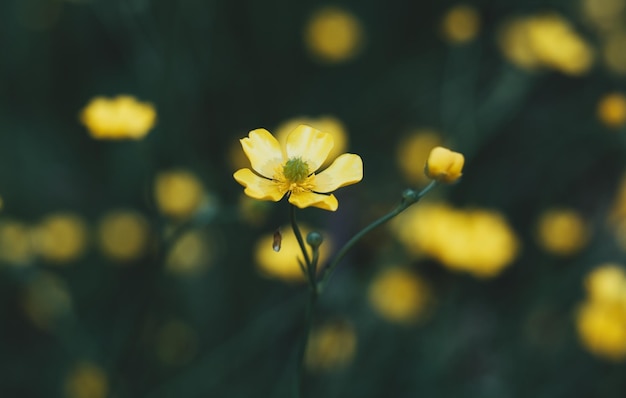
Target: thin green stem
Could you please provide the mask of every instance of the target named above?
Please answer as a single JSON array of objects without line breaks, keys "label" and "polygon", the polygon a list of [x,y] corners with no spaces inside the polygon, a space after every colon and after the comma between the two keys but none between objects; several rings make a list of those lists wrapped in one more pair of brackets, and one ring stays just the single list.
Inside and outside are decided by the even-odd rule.
[{"label": "thin green stem", "polygon": [[309,297],[306,310],[304,330],[298,353],[297,364],[297,373],[295,377],[295,381],[294,396],[297,398],[303,395],[302,385],[302,381],[304,374],[304,366],[305,356],[309,338],[310,332],[312,328],[313,319],[313,315],[318,296],[318,292],[316,288],[311,287],[309,290]]},{"label": "thin green stem", "polygon": [[437,185],[437,181],[433,180],[423,190],[418,193],[412,190],[408,190],[404,192],[401,202],[392,210],[367,226],[350,239],[339,251],[332,262],[325,269],[321,280],[318,284],[318,289],[322,292],[329,279],[332,275],[337,266],[350,249],[369,232],[393,218],[405,210],[410,206],[418,201]]},{"label": "thin green stem", "polygon": [[311,261],[308,254],[302,235],[296,221],[296,215],[295,217],[296,207],[291,204],[290,214],[291,224],[293,231],[304,257],[305,262],[308,271],[311,267]]}]

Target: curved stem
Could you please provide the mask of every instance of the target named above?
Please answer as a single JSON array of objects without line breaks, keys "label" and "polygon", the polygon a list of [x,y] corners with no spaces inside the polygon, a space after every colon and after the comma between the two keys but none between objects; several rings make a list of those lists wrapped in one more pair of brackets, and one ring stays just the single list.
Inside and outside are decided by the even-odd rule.
[{"label": "curved stem", "polygon": [[372,230],[396,216],[413,204],[417,202],[437,185],[437,181],[433,180],[423,190],[416,194],[415,191],[409,190],[404,193],[401,202],[392,210],[367,226],[350,239],[339,251],[334,259],[325,269],[321,280],[318,285],[320,291],[322,291],[337,266],[350,249],[364,236]]}]

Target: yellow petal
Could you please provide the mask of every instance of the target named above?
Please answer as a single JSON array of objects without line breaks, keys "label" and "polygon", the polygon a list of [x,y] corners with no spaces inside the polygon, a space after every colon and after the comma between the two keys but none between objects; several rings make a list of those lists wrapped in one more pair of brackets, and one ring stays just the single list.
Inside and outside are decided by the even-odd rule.
[{"label": "yellow petal", "polygon": [[235,180],[245,187],[244,193],[250,197],[261,200],[279,201],[283,197],[285,192],[280,191],[277,184],[270,180],[260,177],[252,172],[250,169],[244,168],[234,173]]},{"label": "yellow petal", "polygon": [[266,129],[257,129],[250,132],[247,137],[240,140],[243,149],[250,162],[253,169],[263,176],[269,178],[273,178],[276,168],[283,163],[283,154],[279,143]]},{"label": "yellow petal", "polygon": [[300,125],[287,136],[286,151],[288,158],[300,158],[308,164],[310,173],[316,171],[326,159],[334,144],[332,136],[328,133],[322,132],[306,125]]},{"label": "yellow petal", "polygon": [[311,192],[301,192],[297,193],[292,193],[289,198],[289,202],[294,205],[300,208],[313,207],[317,207],[326,210],[335,211],[338,207],[338,201],[334,195],[327,195],[319,194]]},{"label": "yellow petal", "polygon": [[315,175],[314,186],[314,191],[325,193],[331,192],[341,187],[353,184],[362,180],[363,174],[363,164],[360,156],[353,154],[343,154],[336,159],[329,167],[317,175]]}]

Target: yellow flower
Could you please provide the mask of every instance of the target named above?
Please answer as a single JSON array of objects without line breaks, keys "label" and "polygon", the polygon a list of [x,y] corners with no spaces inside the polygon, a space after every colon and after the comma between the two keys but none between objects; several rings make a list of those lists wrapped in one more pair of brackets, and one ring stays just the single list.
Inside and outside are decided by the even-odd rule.
[{"label": "yellow flower", "polygon": [[556,255],[565,256],[574,254],[582,249],[588,241],[589,235],[589,229],[580,214],[573,210],[567,209],[550,209],[542,214],[539,219],[537,227],[537,238],[540,245],[547,251]]},{"label": "yellow flower", "polygon": [[478,32],[480,27],[480,16],[475,8],[468,5],[457,5],[450,9],[443,18],[442,23],[442,31],[446,40],[452,43],[464,43],[474,39]]},{"label": "yellow flower", "polygon": [[202,182],[193,174],[184,170],[171,170],[173,171],[163,172],[156,176],[154,189],[154,193],[157,206],[162,214],[173,218],[184,219],[193,215],[200,205],[203,196],[204,190]]},{"label": "yellow flower", "polygon": [[626,310],[626,271],[620,265],[612,263],[607,263],[599,266],[587,275],[584,281],[585,286],[589,299],[594,302],[599,302],[609,304],[616,304],[624,306],[624,310]]},{"label": "yellow flower", "polygon": [[608,94],[603,97],[598,104],[597,113],[598,117],[602,123],[611,128],[619,128],[626,124],[626,96],[620,93],[611,93],[613,94]]},{"label": "yellow flower", "polygon": [[370,286],[368,292],[369,301],[373,309],[382,317],[390,322],[403,323],[409,323],[418,319],[426,310],[431,297],[429,286],[422,279],[411,272],[399,267],[391,267],[384,270],[377,275]]},{"label": "yellow flower", "polygon": [[83,220],[76,215],[69,213],[58,213],[47,216],[34,230],[33,235],[33,240],[35,249],[42,258],[53,263],[60,264],[71,262],[79,257],[85,249],[87,244],[87,227]]},{"label": "yellow flower", "polygon": [[462,175],[462,171],[464,163],[464,156],[461,154],[439,146],[432,149],[427,161],[425,172],[428,177],[435,180],[447,183],[451,183],[459,179]]},{"label": "yellow flower", "polygon": [[626,359],[626,314],[623,309],[618,306],[597,302],[587,302],[582,305],[577,314],[577,325],[578,333],[582,343],[589,351],[598,356],[617,361],[622,361]]},{"label": "yellow flower", "polygon": [[342,154],[329,167],[318,174],[315,173],[325,161],[333,146],[332,135],[301,124],[288,135],[286,145],[282,148],[277,139],[264,129],[257,129],[250,132],[248,137],[241,140],[242,147],[251,163],[253,171],[247,168],[241,169],[234,173],[235,180],[245,187],[245,194],[255,199],[277,201],[287,195],[290,203],[300,208],[312,206],[335,212],[338,206],[337,199],[331,192],[341,187],[359,182],[363,174],[362,158],[354,154]]},{"label": "yellow flower", "polygon": [[352,58],[357,54],[361,47],[363,34],[361,25],[358,19],[350,13],[338,7],[326,7],[317,11],[311,18],[305,30],[305,42],[311,54],[317,59],[323,62],[334,63],[344,62]]},{"label": "yellow flower", "polygon": [[438,260],[445,266],[453,270],[469,272],[477,277],[486,278],[496,276],[514,260],[519,250],[518,239],[504,217],[498,212],[478,209],[470,210],[456,210],[447,205],[425,204],[409,209],[403,215],[392,222],[392,227],[403,244],[415,255],[428,255]]},{"label": "yellow flower", "polygon": [[24,224],[20,222],[11,220],[5,220],[0,223],[0,261],[5,262],[13,266],[24,266],[30,264],[34,257],[33,243],[31,238],[31,234],[28,227]]},{"label": "yellow flower", "polygon": [[343,321],[333,321],[317,328],[311,331],[308,342],[305,357],[305,364],[307,368],[312,371],[327,371],[342,368],[348,365],[352,360],[356,352],[357,344],[357,336],[354,328],[350,323]]},{"label": "yellow flower", "polygon": [[93,138],[100,139],[140,139],[144,137],[154,125],[156,120],[156,112],[154,108],[151,104],[137,101],[134,97],[126,95],[121,95],[114,98],[97,97],[91,100],[81,113],[80,118],[82,122],[88,129]]},{"label": "yellow flower", "polygon": [[98,233],[99,245],[102,251],[105,255],[113,260],[120,262],[127,262],[135,260],[142,255],[148,244],[149,234],[149,228],[148,223],[142,215],[136,212],[128,210],[116,210],[105,215],[99,224]]},{"label": "yellow flower", "polygon": [[[272,233],[262,237],[258,240],[255,249],[255,254],[256,266],[260,273],[271,278],[275,278],[288,282],[303,282],[305,278],[299,265],[298,260],[303,261],[301,250],[290,226],[285,226],[280,229],[282,236],[281,248],[277,253],[273,248],[274,237]],[[323,265],[328,258],[332,248],[332,242],[325,235],[325,240],[319,249],[320,253],[319,264]],[[305,226],[300,226],[302,234],[306,240],[306,236],[310,229]],[[307,250],[310,257],[312,253],[309,246],[307,244]]]},{"label": "yellow flower", "polygon": [[511,62],[524,69],[534,69],[541,66],[556,69],[565,74],[578,76],[588,71],[592,65],[594,56],[591,46],[580,36],[574,30],[567,20],[556,14],[542,14],[533,16],[512,19],[505,24],[499,34],[498,41],[503,53]]}]

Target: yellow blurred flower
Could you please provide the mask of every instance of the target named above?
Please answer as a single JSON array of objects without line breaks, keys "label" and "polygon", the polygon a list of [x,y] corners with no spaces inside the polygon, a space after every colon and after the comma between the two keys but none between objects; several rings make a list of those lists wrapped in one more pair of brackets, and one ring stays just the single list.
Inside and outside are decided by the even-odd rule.
[{"label": "yellow blurred flower", "polygon": [[327,168],[318,174],[315,173],[325,161],[333,146],[333,139],[331,135],[305,125],[300,125],[288,135],[286,143],[282,148],[277,139],[264,129],[251,130],[248,137],[241,140],[242,147],[250,161],[253,171],[247,168],[241,169],[234,173],[235,180],[245,187],[245,194],[255,199],[277,201],[287,195],[290,203],[300,208],[312,206],[335,212],[338,206],[337,199],[331,192],[341,187],[359,182],[362,178],[363,168],[361,157],[354,154],[342,154]]},{"label": "yellow blurred flower", "polygon": [[308,370],[315,371],[330,371],[344,368],[351,363],[355,355],[357,348],[357,337],[354,327],[349,323],[345,321],[335,321],[325,324],[312,330],[309,338],[305,355],[305,365]]},{"label": "yellow blurred flower", "polygon": [[620,93],[613,93],[603,96],[598,104],[597,113],[599,120],[608,127],[613,128],[620,128],[626,124],[626,96]]},{"label": "yellow blurred flower", "polygon": [[41,272],[28,282],[22,296],[22,306],[27,317],[38,327],[43,330],[51,330],[55,329],[60,319],[71,311],[72,307],[72,302],[71,297],[63,280],[52,274],[45,272]]},{"label": "yellow blurred flower", "polygon": [[[268,277],[282,280],[286,282],[301,282],[306,280],[298,263],[298,259],[304,262],[300,248],[290,226],[284,226],[280,228],[282,239],[280,251],[276,252],[273,248],[274,234],[267,234],[259,239],[255,247],[255,260],[257,268],[262,274]],[[324,235],[324,241],[320,248],[319,266],[324,265],[332,249],[332,242],[328,237]],[[300,226],[304,241],[311,230],[305,226]],[[305,244],[310,257],[312,254],[309,246]]]},{"label": "yellow blurred flower", "polygon": [[189,275],[206,268],[210,265],[212,255],[210,245],[210,238],[206,233],[200,230],[190,230],[183,233],[176,241],[168,253],[166,259],[165,268],[172,273],[180,275]]},{"label": "yellow blurred flower", "polygon": [[431,150],[426,163],[425,173],[427,177],[441,182],[450,183],[454,182],[462,176],[462,171],[464,164],[464,157],[462,154],[455,152],[443,147],[437,146]]},{"label": "yellow blurred flower", "polygon": [[416,321],[419,317],[423,315],[427,309],[431,299],[430,289],[424,280],[408,270],[400,267],[388,267],[380,272],[375,277],[369,287],[368,292],[368,296],[370,304],[375,311],[382,317],[390,322],[401,323],[408,323]]},{"label": "yellow blurred flower", "polygon": [[10,265],[17,266],[23,266],[31,263],[34,257],[34,253],[30,230],[26,225],[18,221],[5,219],[0,222],[0,261],[4,262]]},{"label": "yellow blurred flower", "polygon": [[582,343],[589,351],[595,355],[616,361],[623,361],[626,357],[626,313],[621,307],[595,302],[586,302],[579,309],[577,315],[577,325],[578,333]]},{"label": "yellow blurred flower", "polygon": [[191,360],[197,354],[198,346],[198,336],[195,330],[185,322],[177,320],[173,320],[166,323],[158,329],[156,340],[156,356],[161,363],[171,366],[179,366],[184,364]]},{"label": "yellow blurred flower", "polygon": [[623,50],[626,48],[626,30],[622,29],[616,31],[607,36],[603,44],[602,52],[604,63],[608,70],[620,76],[626,75],[626,51]]},{"label": "yellow blurred flower", "polygon": [[451,43],[465,43],[474,39],[478,33],[480,26],[480,15],[474,7],[464,4],[460,4],[453,7],[447,11],[442,20],[441,27],[444,38]]},{"label": "yellow blurred flower", "polygon": [[83,362],[76,365],[68,375],[65,382],[65,398],[107,398],[109,387],[107,377],[104,371],[98,366],[89,362]]},{"label": "yellow blurred flower", "polygon": [[116,210],[110,212],[103,217],[98,226],[98,241],[100,248],[105,255],[111,259],[118,262],[130,262],[140,257],[146,250],[149,239],[149,225],[143,215],[131,210]]},{"label": "yellow blurred flower", "polygon": [[498,212],[480,209],[466,210],[458,210],[442,204],[434,204],[422,203],[421,205],[408,209],[403,215],[392,222],[392,229],[408,250],[417,256],[426,255],[433,257],[450,269],[468,272],[477,277],[492,277],[497,275],[515,259],[519,250],[518,239],[504,217]]},{"label": "yellow blurred flower", "polygon": [[584,281],[589,300],[600,303],[622,305],[626,312],[626,271],[620,265],[613,263],[606,263],[597,267],[587,275]]},{"label": "yellow blurred flower", "polygon": [[173,170],[165,172],[159,173],[156,178],[154,188],[155,201],[161,213],[169,217],[180,219],[185,219],[191,217],[198,209],[203,198],[204,190],[202,182],[191,172],[184,170]]},{"label": "yellow blurred flower", "polygon": [[76,259],[82,255],[87,245],[87,240],[88,230],[84,221],[77,215],[70,213],[56,213],[48,216],[41,221],[39,225],[34,228],[33,233],[33,239],[35,251],[45,260],[53,263],[62,264],[70,262]]},{"label": "yellow blurred flower", "polygon": [[584,74],[591,68],[594,56],[590,45],[574,31],[569,22],[557,14],[543,14],[528,17],[512,19],[504,25],[498,37],[501,50],[507,59],[518,66],[525,69],[533,69],[539,66],[551,68],[566,74],[576,76]]},{"label": "yellow blurred flower", "polygon": [[326,160],[321,167],[326,167],[336,158],[342,154],[348,148],[348,135],[344,124],[337,118],[330,116],[324,116],[317,118],[298,117],[290,119],[282,123],[277,127],[275,132],[276,138],[283,147],[286,145],[288,135],[300,125],[307,125],[324,132],[328,133],[332,136],[334,144]]},{"label": "yellow blurred flower", "polygon": [[134,97],[127,95],[120,95],[114,98],[94,97],[82,111],[80,117],[81,121],[88,129],[92,137],[96,139],[141,139],[152,129],[156,121],[156,112],[152,104],[140,102]]},{"label": "yellow blurred flower", "polygon": [[416,130],[408,136],[402,139],[397,147],[396,157],[398,166],[406,179],[409,183],[414,184],[424,185],[430,181],[424,172],[424,166],[432,149],[442,144],[442,140],[439,134],[431,130]]},{"label": "yellow blurred flower", "polygon": [[537,225],[537,239],[542,248],[553,254],[561,256],[567,256],[572,255],[578,252],[585,246],[588,241],[590,232],[588,226],[579,213],[571,209],[550,209],[540,215]]},{"label": "yellow blurred flower", "polygon": [[304,35],[305,44],[313,57],[322,62],[333,63],[337,63],[346,61],[354,57],[360,51],[363,41],[363,30],[360,22],[353,14],[341,8],[330,6],[319,9],[312,15],[306,27]]}]

